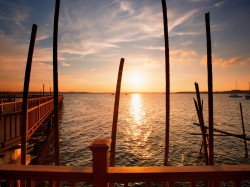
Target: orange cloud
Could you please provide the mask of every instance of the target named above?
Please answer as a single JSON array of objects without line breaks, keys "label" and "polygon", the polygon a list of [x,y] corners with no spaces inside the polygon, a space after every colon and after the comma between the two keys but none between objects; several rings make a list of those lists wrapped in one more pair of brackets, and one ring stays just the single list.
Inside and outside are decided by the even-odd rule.
[{"label": "orange cloud", "polygon": [[152,68],[153,67],[157,67],[162,63],[162,59],[159,59],[149,58],[146,63],[146,66],[150,66]]},{"label": "orange cloud", "polygon": [[[242,57],[235,57],[228,60],[224,60],[223,58],[217,57],[213,55],[212,57],[212,61],[213,65],[216,65],[221,67],[224,68],[232,66],[234,64],[240,63],[241,65],[245,63],[243,62],[242,61]],[[204,55],[201,60],[200,63],[205,65],[206,63],[207,65],[207,57],[208,56]]]},{"label": "orange cloud", "polygon": [[197,54],[194,50],[171,50],[170,53],[170,58],[171,62],[178,63],[188,63],[193,62],[198,55]]},{"label": "orange cloud", "polygon": [[221,64],[221,67],[228,67],[241,61],[243,59],[240,57],[236,57],[229,59],[229,60],[224,62],[224,63]]}]

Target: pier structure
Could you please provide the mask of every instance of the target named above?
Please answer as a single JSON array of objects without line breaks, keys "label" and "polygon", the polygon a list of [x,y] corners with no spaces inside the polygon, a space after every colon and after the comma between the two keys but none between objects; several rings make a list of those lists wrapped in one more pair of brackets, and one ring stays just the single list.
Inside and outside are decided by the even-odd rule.
[{"label": "pier structure", "polygon": [[[13,102],[0,103],[0,140],[0,158],[2,163],[10,163],[17,160],[20,156],[21,138],[22,134],[21,130],[22,120],[22,101],[17,101]],[[54,110],[54,101],[53,96],[45,96],[39,98],[29,99],[28,102],[28,116],[27,114],[28,126],[26,133],[27,141],[30,140],[31,136],[35,133],[40,126],[51,118],[52,118]],[[63,96],[59,94],[58,99],[59,104],[63,100]]]},{"label": "pier structure", "polygon": [[192,187],[203,183],[205,186],[218,187],[226,182],[236,187],[244,186],[248,186],[250,181],[250,169],[249,165],[233,165],[211,166],[159,166],[137,167],[121,167],[117,166],[111,167],[109,165],[109,151],[111,143],[111,140],[94,140],[92,144],[89,147],[92,152],[93,163],[91,167],[77,166],[68,166],[22,165],[10,165],[0,164],[0,180],[9,186],[13,186],[16,180],[26,181],[25,182],[27,186],[35,186],[37,181],[46,181],[49,186],[58,186],[58,183],[63,183],[67,186],[74,187],[85,183],[90,184],[94,187],[107,187],[114,183],[119,183],[126,187],[133,183],[144,183],[144,186],[150,187],[156,185],[166,187],[164,186],[172,187],[176,185],[176,183],[184,182]]}]

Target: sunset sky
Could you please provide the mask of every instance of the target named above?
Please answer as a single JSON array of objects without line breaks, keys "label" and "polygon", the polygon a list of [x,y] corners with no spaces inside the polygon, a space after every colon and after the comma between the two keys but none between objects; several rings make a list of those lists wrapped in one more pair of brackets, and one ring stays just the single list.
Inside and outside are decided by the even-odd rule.
[{"label": "sunset sky", "polygon": [[[122,92],[164,92],[165,88],[164,51],[164,43],[162,13],[161,0],[61,0],[59,23],[59,31],[58,54],[59,91],[110,92],[115,91],[117,77],[120,59],[125,58],[122,83]],[[250,79],[250,0],[167,0],[168,12],[169,41],[170,55],[170,77],[171,91],[194,91],[194,82],[198,82],[202,91],[207,90],[206,43],[205,20],[205,13],[210,12],[211,33],[213,57],[213,85],[214,91],[232,90],[237,88],[248,91]],[[38,28],[31,75],[30,91],[40,91],[45,83],[45,91],[49,91],[49,87],[53,87],[52,72],[52,45],[54,10],[55,1],[51,0],[0,0],[0,85],[0,91],[22,91],[32,23],[38,24]]]}]

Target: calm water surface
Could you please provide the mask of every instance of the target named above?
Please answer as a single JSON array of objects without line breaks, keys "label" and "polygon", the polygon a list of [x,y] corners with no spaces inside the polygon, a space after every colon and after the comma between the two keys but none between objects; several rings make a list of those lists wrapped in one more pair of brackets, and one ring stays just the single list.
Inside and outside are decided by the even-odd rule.
[{"label": "calm water surface", "polygon": [[[127,95],[121,95],[117,134],[116,161],[116,165],[125,166],[152,166],[163,165],[165,130],[165,94],[129,94]],[[91,152],[88,147],[94,139],[111,139],[111,133],[114,103],[115,96],[110,94],[64,94],[64,98],[60,120],[61,162],[62,165],[73,165],[90,166],[92,162]],[[170,165],[204,165],[203,157],[200,153],[200,148],[202,139],[200,135],[190,135],[193,133],[200,133],[200,128],[192,124],[198,121],[193,100],[196,94],[171,94],[170,129],[170,136],[169,159]],[[227,94],[214,94],[214,128],[238,134],[242,134],[242,130],[239,103],[242,102],[246,134],[250,136],[250,100],[246,100],[242,98],[229,98]],[[250,159],[245,157],[244,142],[234,137],[222,136],[215,136],[214,141],[215,164],[250,164]],[[204,101],[204,119],[207,126],[207,94],[200,95]]]}]

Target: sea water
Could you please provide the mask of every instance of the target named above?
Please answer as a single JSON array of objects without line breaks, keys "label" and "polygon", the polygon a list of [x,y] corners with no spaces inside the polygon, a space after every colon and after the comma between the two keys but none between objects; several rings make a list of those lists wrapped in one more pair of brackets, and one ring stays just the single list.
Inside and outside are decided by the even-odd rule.
[{"label": "sea water", "polygon": [[[118,121],[116,147],[116,166],[159,166],[163,165],[165,146],[165,94],[121,94],[120,100]],[[61,164],[73,166],[91,166],[92,162],[92,154],[88,147],[94,139],[111,139],[112,124],[114,107],[115,96],[111,94],[65,94],[60,116],[60,144]],[[170,99],[170,123],[169,164],[175,166],[204,165],[204,160],[203,155],[200,151],[202,139],[200,127],[193,125],[194,122],[198,123],[198,118],[193,99],[197,95],[192,94],[171,94]],[[239,103],[241,102],[243,108],[243,112],[246,134],[250,136],[250,100],[246,100],[242,98],[229,98],[227,94],[214,94],[214,128],[225,131],[237,134],[242,134],[242,127]],[[250,159],[245,157],[245,151],[244,142],[237,138],[229,136],[223,136],[215,132],[214,143],[214,157],[215,165],[230,164],[250,164]],[[203,100],[204,116],[205,125],[208,125],[208,113],[207,94],[200,94]]]}]

